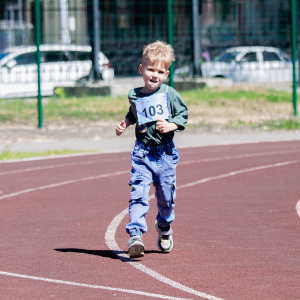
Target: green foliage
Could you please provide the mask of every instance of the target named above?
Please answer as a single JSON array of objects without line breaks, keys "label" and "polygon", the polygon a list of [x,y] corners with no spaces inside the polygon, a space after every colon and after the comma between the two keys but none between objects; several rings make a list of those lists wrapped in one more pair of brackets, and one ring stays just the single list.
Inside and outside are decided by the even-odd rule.
[{"label": "green foliage", "polygon": [[57,87],[59,88],[55,88],[54,93],[54,95],[58,97],[59,98],[66,98],[66,92],[64,88],[62,87]]}]

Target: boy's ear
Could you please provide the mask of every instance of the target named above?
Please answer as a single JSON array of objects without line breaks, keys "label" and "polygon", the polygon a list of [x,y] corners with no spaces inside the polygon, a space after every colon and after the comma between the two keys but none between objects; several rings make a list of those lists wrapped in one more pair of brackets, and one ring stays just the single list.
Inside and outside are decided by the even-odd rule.
[{"label": "boy's ear", "polygon": [[143,67],[141,63],[139,66],[139,72],[142,76],[143,74]]},{"label": "boy's ear", "polygon": [[169,70],[168,70],[165,75],[165,80],[167,78],[170,72]]}]

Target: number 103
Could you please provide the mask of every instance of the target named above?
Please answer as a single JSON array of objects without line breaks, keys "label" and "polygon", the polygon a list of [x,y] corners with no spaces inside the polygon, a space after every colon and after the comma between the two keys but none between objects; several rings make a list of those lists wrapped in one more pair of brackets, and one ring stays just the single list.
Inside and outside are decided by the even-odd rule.
[{"label": "number 103", "polygon": [[152,117],[156,115],[156,114],[161,115],[163,114],[163,108],[161,104],[159,104],[155,107],[154,106],[150,106],[148,107],[148,111],[147,113],[147,108],[144,108],[142,111],[142,113],[146,116],[144,117],[148,118],[148,114]]}]

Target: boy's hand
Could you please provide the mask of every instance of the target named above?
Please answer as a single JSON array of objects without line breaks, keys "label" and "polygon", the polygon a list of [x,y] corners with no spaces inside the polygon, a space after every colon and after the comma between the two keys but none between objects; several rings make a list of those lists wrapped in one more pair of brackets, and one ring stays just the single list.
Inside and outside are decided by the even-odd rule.
[{"label": "boy's hand", "polygon": [[156,125],[156,129],[161,133],[167,133],[171,131],[173,131],[177,129],[178,129],[178,125],[174,123],[170,123],[167,121],[162,119],[158,119]]},{"label": "boy's hand", "polygon": [[119,136],[125,131],[127,126],[126,125],[125,121],[123,119],[120,124],[116,126],[116,135]]}]

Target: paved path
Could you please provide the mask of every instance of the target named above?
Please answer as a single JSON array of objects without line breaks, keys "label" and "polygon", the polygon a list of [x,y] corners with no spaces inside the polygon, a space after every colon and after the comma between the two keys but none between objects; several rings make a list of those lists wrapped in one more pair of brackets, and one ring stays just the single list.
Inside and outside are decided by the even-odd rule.
[{"label": "paved path", "polygon": [[[7,151],[38,152],[50,150],[59,150],[63,149],[76,150],[86,150],[104,152],[115,152],[130,151],[134,144],[134,128],[130,127],[120,138],[115,135],[114,125],[112,126],[97,126],[84,128],[80,129],[76,128],[63,128],[47,130],[46,129],[10,128],[0,129],[0,151]],[[175,134],[175,143],[178,148],[213,145],[231,144],[261,142],[300,140],[300,130],[290,131],[274,131],[270,132],[264,131],[242,130],[219,130],[192,129],[188,128],[183,132]]]}]

